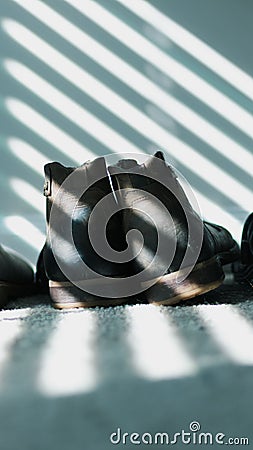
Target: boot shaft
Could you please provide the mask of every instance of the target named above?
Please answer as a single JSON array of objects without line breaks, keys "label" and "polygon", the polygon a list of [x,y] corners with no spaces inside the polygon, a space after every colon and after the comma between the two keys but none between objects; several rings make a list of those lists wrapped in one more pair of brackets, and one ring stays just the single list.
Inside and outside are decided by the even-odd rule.
[{"label": "boot shaft", "polygon": [[[47,199],[47,238],[43,256],[47,277],[51,280],[61,281],[66,279],[60,267],[63,262],[68,265],[73,273],[73,266],[77,268],[77,277],[80,277],[80,258],[91,270],[104,276],[112,276],[120,273],[121,266],[113,262],[108,261],[106,250],[103,258],[93,247],[104,248],[103,242],[105,238],[99,228],[101,224],[106,223],[115,205],[115,199],[112,192],[104,158],[98,158],[91,162],[87,162],[78,168],[66,167],[56,162],[50,163],[45,166],[45,186],[44,193]],[[106,231],[106,236],[109,245],[119,250],[122,246],[119,217],[115,214],[108,224]],[[69,235],[69,219],[71,221],[73,242]],[[84,271],[81,275],[84,280],[88,276]],[[92,220],[92,214],[96,208],[95,220]],[[52,241],[52,236],[57,236],[56,240]],[[51,243],[58,241],[55,245]],[[91,233],[93,238],[91,243]]]},{"label": "boot shaft", "polygon": [[[153,275],[158,272],[164,270],[165,260],[169,263],[167,270],[173,272],[178,270],[182,263],[189,242],[189,219],[192,224],[191,228],[196,236],[196,240],[191,234],[191,241],[197,244],[187,251],[191,254],[187,261],[194,261],[196,257],[196,252],[200,253],[201,242],[199,243],[203,228],[203,223],[199,216],[192,207],[181,186],[173,169],[167,165],[161,152],[157,152],[155,156],[148,159],[145,163],[140,165],[135,160],[119,161],[117,165],[109,168],[117,194],[118,201],[124,210],[123,217],[123,227],[126,234],[133,230],[139,230],[139,238],[132,233],[132,240],[127,241],[132,249],[133,263],[136,272],[140,272],[151,263],[156,253],[159,241],[162,247],[160,255],[161,268],[157,260]],[[141,241],[142,236],[142,250],[140,253]]]}]

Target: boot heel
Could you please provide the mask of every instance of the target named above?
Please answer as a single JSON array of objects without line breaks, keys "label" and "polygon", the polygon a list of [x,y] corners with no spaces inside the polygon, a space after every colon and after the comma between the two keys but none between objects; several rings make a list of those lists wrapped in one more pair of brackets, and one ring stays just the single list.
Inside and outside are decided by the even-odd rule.
[{"label": "boot heel", "polygon": [[215,257],[210,260],[197,264],[190,274],[181,282],[177,282],[178,277],[183,276],[184,269],[161,277],[158,282],[143,293],[143,294],[148,302],[160,305],[171,305],[179,302],[183,300],[187,300],[199,295],[203,294],[216,288],[224,281],[224,273],[221,264]]},{"label": "boot heel", "polygon": [[114,306],[120,305],[127,302],[128,298],[105,298],[98,296],[93,295],[79,288],[70,282],[58,282],[49,280],[49,290],[53,308],[59,309],[82,308]]}]

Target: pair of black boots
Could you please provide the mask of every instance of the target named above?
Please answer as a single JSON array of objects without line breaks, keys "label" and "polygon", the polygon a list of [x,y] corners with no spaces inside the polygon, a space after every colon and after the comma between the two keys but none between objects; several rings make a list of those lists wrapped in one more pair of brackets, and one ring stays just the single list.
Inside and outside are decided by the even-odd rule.
[{"label": "pair of black boots", "polygon": [[54,307],[59,308],[84,307],[118,305],[131,301],[168,305],[197,296],[218,287],[224,279],[223,266],[239,259],[239,248],[229,232],[220,226],[202,221],[199,215],[192,206],[173,169],[167,165],[162,152],[158,152],[143,164],[138,164],[134,159],[125,159],[118,161],[115,165],[107,167],[104,158],[98,158],[77,168],[70,168],[54,162],[45,166],[45,189],[44,193],[47,198],[47,239],[38,263],[38,282],[44,286],[48,280],[51,299]]},{"label": "pair of black boots", "polygon": [[[134,159],[124,159],[108,167],[103,157],[87,162],[78,168],[66,167],[56,162],[45,165],[45,181],[44,194],[47,199],[47,236],[45,245],[39,257],[37,267],[37,285],[41,290],[49,288],[53,306],[57,308],[86,307],[115,305],[131,302],[144,302],[167,305],[186,300],[209,291],[219,286],[224,278],[223,266],[240,259],[239,247],[227,230],[220,226],[203,221],[190,202],[191,192],[187,187],[183,189],[174,170],[166,164],[162,151],[158,152],[144,163],[139,165]],[[0,249],[1,291],[8,292],[15,288],[22,295],[23,289],[33,285],[33,272],[27,264]],[[253,219],[252,214],[246,222],[242,239],[242,262],[238,265],[237,280],[246,279],[251,280],[253,263]]]}]

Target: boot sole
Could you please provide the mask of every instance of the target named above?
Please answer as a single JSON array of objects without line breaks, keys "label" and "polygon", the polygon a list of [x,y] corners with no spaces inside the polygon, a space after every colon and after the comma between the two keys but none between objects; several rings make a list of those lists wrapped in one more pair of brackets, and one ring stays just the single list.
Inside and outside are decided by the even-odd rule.
[{"label": "boot sole", "polygon": [[[74,285],[70,282],[60,282],[49,280],[49,287],[52,306],[56,309],[88,308],[113,306],[117,306],[129,302],[129,298],[106,298],[95,296],[86,292]],[[91,280],[88,281],[89,287],[91,284]]]},{"label": "boot sole", "polygon": [[157,283],[145,291],[144,293],[146,300],[150,303],[158,305],[172,305],[195,297],[199,295],[204,294],[216,288],[221,285],[225,277],[221,263],[217,257],[215,257],[196,265],[186,279],[181,282],[177,282],[178,277],[182,277],[187,269],[183,269],[164,276],[159,279]]},{"label": "boot sole", "polygon": [[[185,269],[161,277],[157,283],[143,293],[147,302],[159,305],[171,305],[179,302],[182,300],[186,300],[205,293],[218,287],[224,281],[224,273],[220,262],[216,257],[209,260],[198,264],[182,283],[177,283],[177,277],[184,276]],[[104,298],[94,296],[78,288],[70,282],[61,282],[49,281],[50,294],[52,302],[52,306],[57,309],[86,308],[102,306],[101,307],[122,305],[128,303],[130,299],[124,298]],[[145,284],[143,284],[141,289],[145,288]]]},{"label": "boot sole", "polygon": [[[178,277],[183,276],[186,269],[171,273],[162,277],[150,288],[144,291],[142,295],[145,297],[145,302],[161,305],[172,305],[184,300],[187,300],[208,292],[220,286],[225,278],[222,265],[229,263],[237,259],[239,254],[238,245],[235,243],[234,247],[229,250],[201,263],[197,264],[185,280],[181,283],[177,282]],[[57,309],[85,308],[96,307],[116,306],[129,303],[129,298],[103,298],[92,295],[78,288],[70,282],[58,282],[49,280],[50,295],[52,302],[52,306]],[[86,282],[92,286],[92,279]],[[141,289],[145,289],[144,283]]]}]

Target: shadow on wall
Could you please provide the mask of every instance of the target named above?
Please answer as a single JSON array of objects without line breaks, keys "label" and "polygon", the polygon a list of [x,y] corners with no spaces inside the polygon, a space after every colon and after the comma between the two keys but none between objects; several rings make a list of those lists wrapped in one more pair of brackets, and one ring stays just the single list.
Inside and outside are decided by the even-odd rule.
[{"label": "shadow on wall", "polygon": [[[175,2],[151,1],[124,2],[120,0],[80,2],[76,0],[61,2],[32,0],[1,1],[0,47],[1,57],[0,71],[1,81],[0,86],[1,200],[1,242],[14,247],[34,263],[44,240],[43,164],[56,159],[66,165],[75,165],[100,155],[122,152],[151,154],[157,148],[163,148],[169,161],[186,177],[193,187],[205,217],[228,227],[239,240],[242,223],[253,205],[252,178],[253,156],[252,144],[253,130],[253,84],[250,42],[252,37],[250,19],[253,6],[247,1],[242,8],[235,0],[224,0],[221,7],[219,2],[205,2],[205,6],[198,0],[193,0],[190,7],[186,0]],[[243,28],[236,39],[235,25]]]}]

